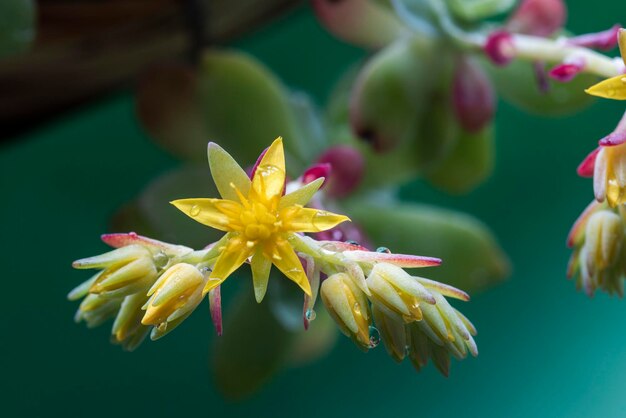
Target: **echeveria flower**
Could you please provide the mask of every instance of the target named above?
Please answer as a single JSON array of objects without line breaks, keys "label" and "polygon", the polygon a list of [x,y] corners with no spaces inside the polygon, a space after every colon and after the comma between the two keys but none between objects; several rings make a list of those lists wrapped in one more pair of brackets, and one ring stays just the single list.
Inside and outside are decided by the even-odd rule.
[{"label": "echeveria flower", "polygon": [[345,216],[310,208],[303,207],[322,184],[323,179],[313,182],[302,188],[283,196],[286,174],[282,138],[278,138],[266,151],[255,168],[252,181],[228,153],[214,143],[209,144],[209,159],[212,176],[223,199],[199,198],[175,200],[172,204],[199,223],[227,232],[218,245],[219,255],[204,289],[204,294],[218,286],[225,280],[250,257],[256,298],[260,302],[265,294],[272,264],[310,296],[311,289],[302,265],[290,242],[295,233],[326,231],[349,219]]}]

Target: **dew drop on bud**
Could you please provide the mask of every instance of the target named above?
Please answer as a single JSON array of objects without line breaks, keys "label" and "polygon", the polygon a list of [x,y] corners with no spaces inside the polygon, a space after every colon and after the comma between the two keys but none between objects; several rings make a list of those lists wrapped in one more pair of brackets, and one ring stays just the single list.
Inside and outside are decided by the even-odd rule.
[{"label": "dew drop on bud", "polygon": [[305,314],[306,318],[308,321],[312,321],[315,320],[316,316],[316,314],[315,310],[311,309],[308,309]]},{"label": "dew drop on bud", "polygon": [[198,216],[200,212],[200,207],[197,205],[193,205],[190,210],[190,215],[193,217]]},{"label": "dew drop on bud", "polygon": [[361,307],[359,302],[355,302],[353,306],[353,312],[360,315],[361,313]]},{"label": "dew drop on bud", "polygon": [[168,262],[169,258],[164,252],[160,251],[154,257],[154,262],[157,267],[161,268],[165,266]]},{"label": "dew drop on bud", "polygon": [[378,247],[376,250],[376,252],[381,253],[385,253],[389,254],[392,252],[386,247]]},{"label": "dew drop on bud", "polygon": [[380,335],[379,331],[376,327],[372,326],[369,327],[370,343],[370,348],[374,348],[378,346],[380,342]]},{"label": "dew drop on bud", "polygon": [[162,322],[157,326],[157,330],[161,332],[162,332],[166,331],[167,327],[167,322]]}]

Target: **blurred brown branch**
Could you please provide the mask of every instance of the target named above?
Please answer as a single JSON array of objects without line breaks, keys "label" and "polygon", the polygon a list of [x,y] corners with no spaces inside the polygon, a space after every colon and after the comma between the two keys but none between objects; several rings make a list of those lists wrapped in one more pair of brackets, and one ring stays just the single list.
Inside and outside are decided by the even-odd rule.
[{"label": "blurred brown branch", "polygon": [[[9,132],[19,130],[26,122],[30,125],[34,119],[56,113],[61,109],[121,85],[133,79],[136,74],[153,62],[182,59],[190,55],[194,35],[189,23],[190,9],[185,10],[185,0],[39,0],[37,41],[29,53],[0,62],[0,122]],[[203,16],[193,16],[194,22],[199,22],[206,42],[223,43],[258,27],[298,4],[299,0],[194,0],[204,6],[198,12]]]}]

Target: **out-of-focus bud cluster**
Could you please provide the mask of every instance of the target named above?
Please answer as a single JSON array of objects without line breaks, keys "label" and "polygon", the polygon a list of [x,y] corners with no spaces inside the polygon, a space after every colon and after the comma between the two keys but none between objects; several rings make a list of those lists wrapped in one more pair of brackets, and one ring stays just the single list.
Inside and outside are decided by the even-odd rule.
[{"label": "out-of-focus bud cluster", "polygon": [[115,318],[112,330],[112,341],[123,346],[126,350],[133,351],[152,330],[151,339],[158,339],[178,326],[196,307],[202,299],[202,289],[207,280],[204,274],[196,266],[182,262],[186,258],[194,258],[197,254],[190,248],[168,244],[130,233],[131,234],[109,234],[102,237],[105,243],[117,248],[101,255],[75,261],[73,267],[79,269],[101,269],[94,276],[71,291],[68,296],[71,301],[83,298],[75,317],[76,321],[85,321],[90,328],[100,325],[109,319]]},{"label": "out-of-focus bud cluster", "polygon": [[322,282],[320,292],[324,305],[344,334],[350,338],[363,352],[377,346],[382,340],[390,356],[398,362],[408,357],[418,371],[431,359],[443,375],[448,375],[451,356],[462,360],[469,353],[475,356],[479,353],[473,337],[476,333],[474,326],[461,314],[448,303],[445,296],[467,301],[470,296],[456,288],[409,274],[403,269],[438,265],[440,260],[394,254],[384,247],[373,253],[355,244],[327,242],[324,247],[341,250],[342,264],[352,267],[331,275]]},{"label": "out-of-focus bud cluster", "polygon": [[610,294],[618,294],[621,298],[624,294],[624,278],[626,278],[626,247],[625,243],[626,211],[622,205],[615,209],[611,208],[605,203],[600,203],[593,201],[581,215],[572,228],[568,240],[568,244],[573,250],[568,269],[568,277],[576,279],[577,288],[583,290],[590,298],[598,288]]}]

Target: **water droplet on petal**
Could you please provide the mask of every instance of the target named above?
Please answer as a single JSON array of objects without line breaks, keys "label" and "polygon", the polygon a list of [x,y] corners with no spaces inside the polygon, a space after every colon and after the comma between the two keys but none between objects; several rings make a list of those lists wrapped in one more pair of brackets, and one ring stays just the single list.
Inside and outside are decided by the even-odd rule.
[{"label": "water droplet on petal", "polygon": [[308,321],[312,321],[315,320],[316,316],[316,314],[315,310],[312,309],[308,309],[305,314],[305,316]]},{"label": "water droplet on petal", "polygon": [[197,205],[193,205],[190,209],[190,215],[193,217],[198,216],[200,213],[200,207]]},{"label": "water droplet on petal", "polygon": [[164,252],[160,251],[154,257],[154,262],[157,267],[161,268],[165,266],[168,262],[169,258]]},{"label": "water droplet on petal", "polygon": [[161,332],[162,332],[166,331],[168,323],[167,322],[163,322],[157,325],[157,330]]},{"label": "water droplet on petal", "polygon": [[378,247],[376,250],[376,252],[381,253],[386,253],[388,254],[392,252],[386,247]]},{"label": "water droplet on petal", "polygon": [[361,314],[361,306],[359,302],[355,302],[353,306],[353,312],[356,314]]},{"label": "water droplet on petal", "polygon": [[380,342],[380,335],[379,331],[376,327],[372,326],[369,327],[370,343],[370,348],[374,348],[378,346]]},{"label": "water droplet on petal", "polygon": [[201,273],[205,275],[209,273],[211,270],[210,271],[209,267],[202,267],[200,270]]},{"label": "water droplet on petal", "polygon": [[351,240],[347,240],[349,241],[345,241],[345,243],[350,245],[359,246],[359,243],[357,241]]}]

